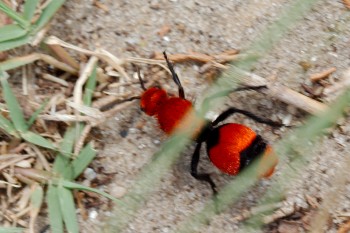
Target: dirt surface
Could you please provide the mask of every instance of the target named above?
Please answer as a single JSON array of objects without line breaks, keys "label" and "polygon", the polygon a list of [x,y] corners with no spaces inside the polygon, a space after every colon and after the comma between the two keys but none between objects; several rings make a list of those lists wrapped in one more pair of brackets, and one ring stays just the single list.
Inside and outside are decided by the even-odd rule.
[{"label": "dirt surface", "polygon": [[[88,49],[103,48],[120,58],[134,57],[149,57],[153,52],[184,53],[191,51],[214,54],[231,49],[244,49],[259,36],[267,25],[277,19],[281,12],[291,1],[274,0],[264,1],[222,1],[167,0],[97,1],[107,8],[97,6],[94,1],[72,0],[66,3],[63,8],[56,16],[50,33],[68,42]],[[274,81],[309,96],[301,86],[302,84],[311,85],[308,76],[334,66],[338,70],[331,75],[331,79],[337,81],[342,77],[342,73],[350,67],[350,13],[340,1],[320,1],[313,8],[255,67],[253,72],[267,78],[274,77]],[[265,229],[268,232],[303,232],[307,230],[315,208],[327,208],[330,212],[327,228],[316,232],[335,232],[341,224],[349,219],[350,205],[350,185],[348,180],[344,190],[339,190],[323,205],[323,201],[338,181],[334,178],[338,172],[344,170],[343,163],[350,150],[350,136],[349,118],[341,121],[331,134],[320,139],[320,144],[315,147],[316,156],[310,161],[308,167],[299,177],[291,178],[289,188],[283,191],[286,201],[282,206],[294,208],[291,215],[283,220],[276,220]],[[110,183],[100,187],[109,192],[123,192],[123,188],[129,189],[142,168],[149,162],[167,137],[160,131],[155,120],[143,114],[136,105],[122,111],[103,125],[100,131],[104,145],[92,167],[95,171],[101,166],[106,173],[115,173]],[[181,222],[185,220],[193,213],[199,211],[212,195],[208,186],[192,178],[188,172],[190,157],[194,149],[193,144],[184,150],[180,159],[168,174],[162,178],[161,184],[131,222],[125,232],[171,232]],[[244,108],[259,115],[280,121],[289,117],[291,125],[298,125],[306,119],[308,114],[257,93],[237,93],[227,98],[222,109],[232,106]],[[242,211],[253,207],[257,200],[269,187],[270,181],[262,181],[227,211],[218,215],[198,232],[237,232],[240,222],[235,219]],[[188,99],[195,100],[210,85],[210,81],[198,74],[198,64],[176,64],[176,69],[183,83]],[[105,199],[99,206],[88,208],[89,216],[87,220],[81,220],[83,232],[100,232],[104,221],[110,214],[110,207]],[[291,129],[281,129],[273,130],[267,126],[261,125],[237,115],[229,120],[247,124],[272,143],[287,134]],[[213,167],[204,155],[202,168],[212,173],[220,188],[232,178],[222,174]],[[177,92],[168,75],[159,83],[170,91]],[[326,96],[318,99],[325,102],[332,98]],[[142,70],[152,69],[143,65]]]}]

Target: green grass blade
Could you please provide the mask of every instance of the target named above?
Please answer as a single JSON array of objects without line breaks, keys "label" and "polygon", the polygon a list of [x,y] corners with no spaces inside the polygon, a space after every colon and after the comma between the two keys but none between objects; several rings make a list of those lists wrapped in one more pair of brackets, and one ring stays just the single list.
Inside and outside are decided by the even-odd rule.
[{"label": "green grass blade", "polygon": [[41,186],[39,185],[37,185],[31,196],[31,206],[34,208],[40,209],[40,207],[43,201],[43,190]]},{"label": "green grass blade", "polygon": [[3,90],[3,96],[9,111],[10,115],[10,117],[16,129],[21,132],[26,132],[27,128],[26,122],[20,106],[8,83],[6,78],[2,75],[0,73],[0,80]]},{"label": "green grass blade", "polygon": [[23,36],[28,32],[19,26],[15,24],[11,24],[13,25],[6,25],[0,28],[0,42],[3,42],[8,40],[12,40]]},{"label": "green grass blade", "polygon": [[39,55],[35,54],[31,54],[26,56],[13,58],[0,63],[0,70],[5,71],[9,70],[26,65],[32,63],[40,58]]},{"label": "green grass blade", "polygon": [[38,4],[39,0],[26,0],[24,6],[24,10],[23,15],[24,19],[28,20],[30,22],[33,16],[34,16],[35,10]]},{"label": "green grass blade", "polygon": [[27,29],[29,28],[30,24],[30,22],[25,19],[19,14],[15,11],[13,10],[7,5],[2,1],[0,3],[0,10],[2,11],[8,16],[18,23],[22,28]]},{"label": "green grass blade", "polygon": [[62,142],[60,146],[60,153],[58,153],[53,166],[53,170],[62,176],[66,179],[71,180],[72,178],[73,173],[72,168],[70,162],[71,153],[73,149],[75,138],[75,127],[70,127],[66,131]]},{"label": "green grass blade", "polygon": [[20,233],[24,232],[25,229],[24,228],[10,227],[0,227],[0,233]]},{"label": "green grass blade", "polygon": [[61,180],[60,183],[66,188],[71,189],[75,189],[89,191],[99,194],[105,197],[110,199],[115,202],[119,204],[122,204],[122,201],[114,197],[109,194],[104,192],[97,189],[86,186],[76,183],[66,180]]},{"label": "green grass blade", "polygon": [[0,70],[5,71],[9,70],[22,66],[32,63],[39,59],[41,57],[37,54],[31,54],[22,57],[18,57],[6,60],[6,61],[0,63]]},{"label": "green grass blade", "polygon": [[48,104],[49,100],[45,100],[43,104],[34,112],[29,120],[28,119],[27,125],[28,129],[29,129],[36,119],[39,114],[43,111],[47,104]]},{"label": "green grass blade", "polygon": [[30,131],[25,131],[27,132],[20,133],[21,137],[28,142],[39,146],[42,147],[53,150],[57,150],[57,149],[53,144],[52,142],[37,134]]},{"label": "green grass blade", "polygon": [[96,155],[96,150],[93,148],[91,143],[88,143],[79,154],[75,160],[74,159],[72,163],[73,175],[73,179],[77,178],[85,169],[91,162],[94,158]]},{"label": "green grass blade", "polygon": [[34,25],[36,31],[40,30],[52,17],[56,11],[60,8],[65,1],[63,0],[54,0],[56,1],[51,1],[48,5],[43,11],[40,17]]},{"label": "green grass blade", "polygon": [[15,48],[26,44],[29,43],[30,39],[29,35],[24,35],[26,36],[19,37],[15,39],[11,40],[4,41],[0,43],[0,51],[4,51],[9,50],[13,48]]},{"label": "green grass blade", "polygon": [[75,205],[73,196],[71,190],[68,189],[59,185],[57,188],[58,188],[58,197],[61,208],[63,220],[65,224],[66,228],[69,233],[79,233],[79,227],[77,219]]},{"label": "green grass blade", "polygon": [[30,202],[31,212],[31,216],[37,216],[41,208],[43,201],[44,192],[42,187],[37,183],[35,183],[35,187],[33,193],[32,191]]},{"label": "green grass blade", "polygon": [[85,90],[83,98],[83,103],[87,106],[91,106],[92,98],[94,90],[96,86],[97,67],[97,65],[96,63],[92,72],[87,81],[85,88]]},{"label": "green grass blade", "polygon": [[57,187],[52,185],[49,185],[47,193],[47,197],[46,199],[48,206],[48,211],[50,224],[52,233],[63,233],[64,231],[63,220],[60,203],[58,197],[59,196]]},{"label": "green grass blade", "polygon": [[0,128],[1,128],[9,134],[15,136],[17,138],[19,138],[20,137],[17,132],[15,128],[11,122],[3,116],[0,113]]}]

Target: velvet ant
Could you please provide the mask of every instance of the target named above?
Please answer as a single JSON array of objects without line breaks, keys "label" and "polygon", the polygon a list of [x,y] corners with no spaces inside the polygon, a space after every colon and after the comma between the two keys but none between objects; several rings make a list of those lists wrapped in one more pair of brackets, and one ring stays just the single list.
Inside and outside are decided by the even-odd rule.
[{"label": "velvet ant", "polygon": [[[260,123],[276,127],[284,126],[283,124],[277,123],[270,120],[259,117],[245,110],[231,107],[223,112],[212,122],[207,121],[202,129],[198,129],[194,137],[197,144],[191,160],[191,174],[195,179],[207,182],[215,194],[217,193],[216,185],[208,173],[199,173],[198,168],[201,146],[205,141],[208,156],[211,161],[218,169],[227,174],[232,175],[236,175],[253,161],[261,155],[268,156],[273,156],[274,166],[267,171],[262,177],[267,177],[271,176],[277,163],[277,156],[273,153],[272,149],[263,138],[248,127],[244,125],[235,123],[219,124],[233,114],[238,113],[242,114]],[[192,102],[185,99],[185,93],[181,83],[174,69],[165,52],[162,52],[172,75],[172,78],[178,87],[179,97],[172,97],[168,96],[167,92],[159,87],[153,87],[146,89],[142,78],[139,76],[141,86],[144,92],[141,96],[140,105],[141,109],[148,115],[157,118],[160,127],[166,134],[170,135],[176,130],[182,127],[186,127],[182,121],[189,112],[194,112]],[[259,90],[267,86],[243,86],[232,91],[251,90]]]}]

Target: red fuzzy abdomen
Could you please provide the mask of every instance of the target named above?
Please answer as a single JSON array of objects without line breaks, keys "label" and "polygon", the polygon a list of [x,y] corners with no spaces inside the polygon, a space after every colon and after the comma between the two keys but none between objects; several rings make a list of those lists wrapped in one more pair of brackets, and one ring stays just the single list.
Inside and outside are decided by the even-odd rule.
[{"label": "red fuzzy abdomen", "polygon": [[216,138],[211,140],[207,147],[209,157],[212,163],[223,172],[227,174],[233,175],[237,175],[240,170],[240,153],[250,145],[256,137],[256,133],[251,129],[245,126],[240,124],[230,123],[221,126],[217,128],[217,132],[214,132]]},{"label": "red fuzzy abdomen", "polygon": [[180,98],[177,97],[173,97],[166,100],[165,100],[159,108],[158,114],[157,116],[160,127],[165,133],[170,134],[177,128],[186,115],[188,113],[193,110],[192,104],[190,101]]}]

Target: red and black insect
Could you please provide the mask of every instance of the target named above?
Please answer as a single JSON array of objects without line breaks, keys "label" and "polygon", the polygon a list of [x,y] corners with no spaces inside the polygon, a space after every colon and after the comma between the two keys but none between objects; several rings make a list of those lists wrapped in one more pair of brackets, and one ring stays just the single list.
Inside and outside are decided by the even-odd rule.
[{"label": "red and black insect", "polygon": [[[214,165],[223,172],[230,175],[236,175],[260,155],[269,156],[274,156],[275,166],[277,163],[277,157],[272,151],[270,147],[261,136],[256,134],[253,130],[244,125],[235,123],[219,124],[233,114],[238,113],[242,114],[260,123],[263,123],[272,126],[279,127],[284,125],[274,122],[268,119],[264,119],[242,109],[231,107],[222,113],[212,122],[208,121],[203,127],[196,132],[194,139],[197,144],[191,162],[191,175],[195,178],[209,183],[214,193],[217,193],[216,186],[208,173],[198,173],[198,167],[202,143],[206,143],[208,157]],[[145,88],[143,81],[139,76],[142,88],[146,91],[142,94],[140,104],[142,109],[146,114],[156,117],[161,128],[165,133],[169,135],[179,128],[184,126],[182,121],[188,113],[194,112],[192,103],[185,99],[185,92],[177,75],[174,70],[172,63],[168,59],[164,51],[164,56],[172,75],[174,81],[178,87],[179,97],[170,97],[165,90],[158,87]],[[234,91],[249,90],[257,90],[267,87],[263,86],[248,86],[235,89]],[[274,171],[274,167],[261,176],[265,177],[269,177]]]}]

